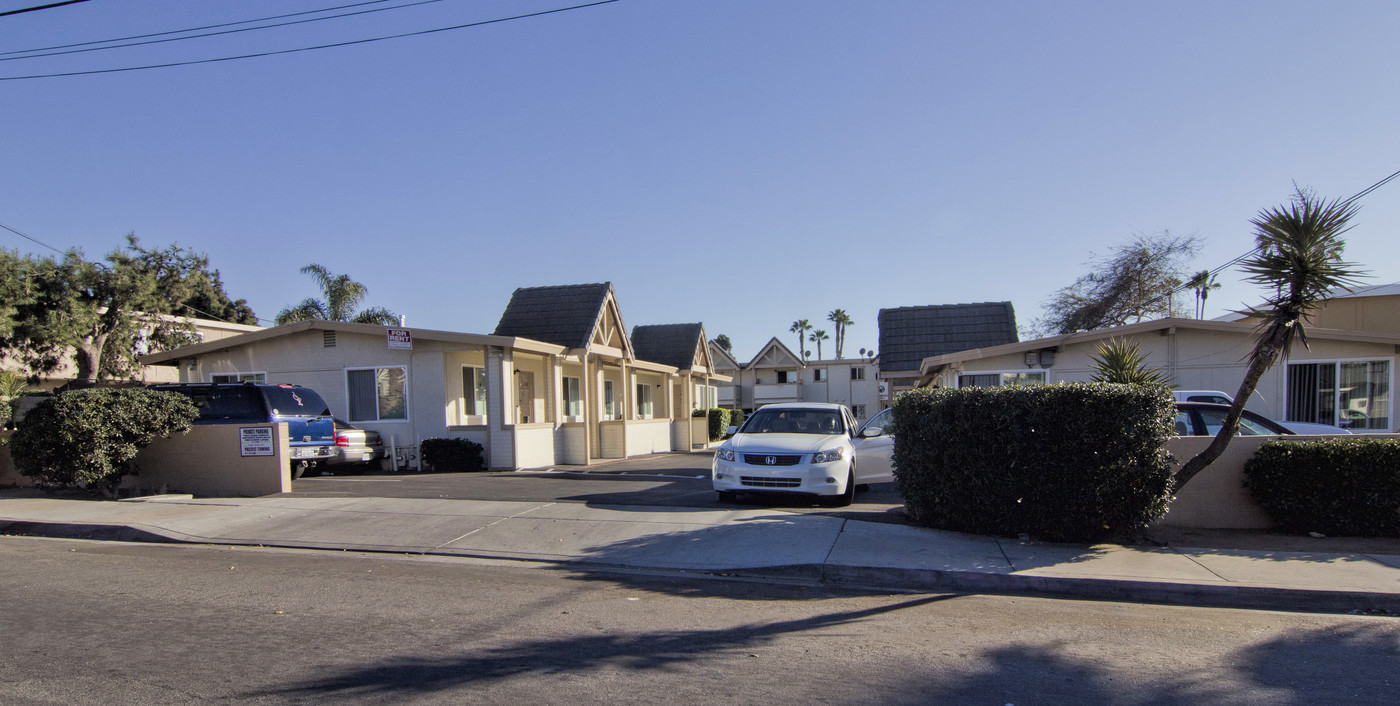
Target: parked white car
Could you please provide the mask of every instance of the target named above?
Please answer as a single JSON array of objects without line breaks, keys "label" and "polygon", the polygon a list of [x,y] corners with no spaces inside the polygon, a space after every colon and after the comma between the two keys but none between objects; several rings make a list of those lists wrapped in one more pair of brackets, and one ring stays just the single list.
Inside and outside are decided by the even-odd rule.
[{"label": "parked white car", "polygon": [[764,406],[749,416],[737,433],[717,448],[712,467],[712,484],[723,502],[734,502],[740,492],[776,492],[814,494],[829,506],[846,506],[853,501],[856,485],[893,481],[889,457],[892,441],[880,427],[872,426],[880,414],[859,431],[853,415],[844,405],[820,403],[788,403]]},{"label": "parked white car", "polygon": [[[1177,402],[1195,402],[1226,405],[1233,405],[1233,398],[1225,392],[1208,390],[1175,390],[1174,395]],[[1331,425],[1317,423],[1270,420],[1295,434],[1306,435],[1331,434],[1352,434],[1350,430]]]}]

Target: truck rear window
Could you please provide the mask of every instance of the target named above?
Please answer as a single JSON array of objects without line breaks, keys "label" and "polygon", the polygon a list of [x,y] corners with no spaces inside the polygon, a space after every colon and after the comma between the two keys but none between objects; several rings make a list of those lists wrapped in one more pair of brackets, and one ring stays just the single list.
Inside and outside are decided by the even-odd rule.
[{"label": "truck rear window", "polygon": [[331,416],[327,405],[315,391],[305,388],[267,387],[263,389],[274,415],[289,416]]}]

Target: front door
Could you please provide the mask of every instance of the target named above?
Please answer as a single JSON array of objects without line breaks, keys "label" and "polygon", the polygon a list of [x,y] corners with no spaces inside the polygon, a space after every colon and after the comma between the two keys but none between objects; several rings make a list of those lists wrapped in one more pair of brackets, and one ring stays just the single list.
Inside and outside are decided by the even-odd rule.
[{"label": "front door", "polygon": [[534,406],[533,373],[525,371],[516,371],[515,375],[517,383],[516,412],[516,422],[520,424],[528,424],[534,422]]}]

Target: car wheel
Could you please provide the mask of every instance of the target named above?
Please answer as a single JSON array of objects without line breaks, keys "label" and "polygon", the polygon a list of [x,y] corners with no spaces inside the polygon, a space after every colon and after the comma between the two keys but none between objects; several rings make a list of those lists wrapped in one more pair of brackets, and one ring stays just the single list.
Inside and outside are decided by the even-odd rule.
[{"label": "car wheel", "polygon": [[300,479],[303,475],[306,469],[306,465],[303,463],[292,463],[290,470],[290,478],[293,480]]},{"label": "car wheel", "polygon": [[718,491],[719,501],[720,503],[729,504],[733,504],[737,503],[738,494],[734,491]]},{"label": "car wheel", "polygon": [[839,495],[823,498],[823,505],[830,507],[845,507],[850,505],[853,501],[856,487],[853,469],[848,470],[848,475],[845,492]]}]

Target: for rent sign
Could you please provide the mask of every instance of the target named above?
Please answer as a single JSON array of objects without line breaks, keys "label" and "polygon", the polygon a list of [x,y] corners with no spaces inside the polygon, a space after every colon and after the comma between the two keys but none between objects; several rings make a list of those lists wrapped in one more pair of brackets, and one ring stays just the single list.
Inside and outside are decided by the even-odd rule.
[{"label": "for rent sign", "polygon": [[389,349],[393,349],[412,350],[412,345],[410,329],[388,329],[387,340]]}]

